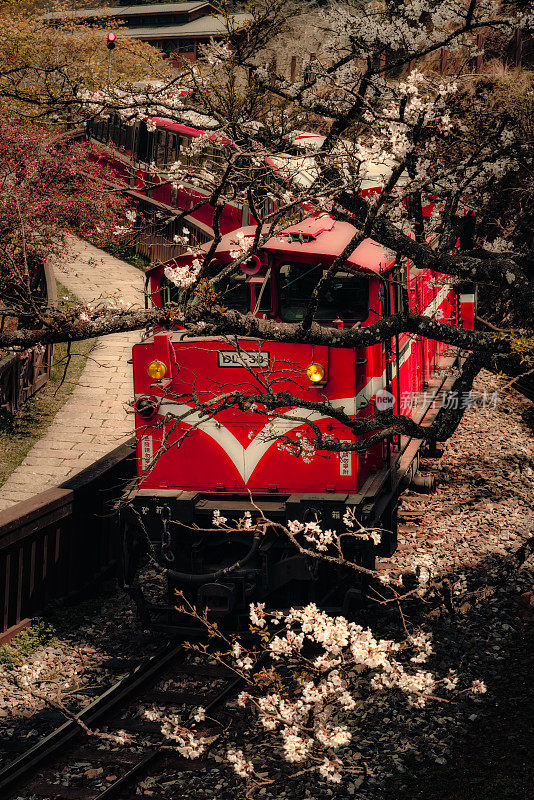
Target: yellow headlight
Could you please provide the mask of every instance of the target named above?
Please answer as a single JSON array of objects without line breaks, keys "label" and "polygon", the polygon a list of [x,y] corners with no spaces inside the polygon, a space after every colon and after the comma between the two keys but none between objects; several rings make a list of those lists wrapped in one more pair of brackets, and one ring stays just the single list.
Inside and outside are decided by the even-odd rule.
[{"label": "yellow headlight", "polygon": [[167,369],[164,363],[157,360],[150,363],[147,369],[148,375],[154,380],[160,380],[164,378],[166,374]]},{"label": "yellow headlight", "polygon": [[309,380],[314,383],[318,383],[324,380],[325,376],[325,369],[319,364],[313,363],[308,366],[306,370],[306,374]]}]

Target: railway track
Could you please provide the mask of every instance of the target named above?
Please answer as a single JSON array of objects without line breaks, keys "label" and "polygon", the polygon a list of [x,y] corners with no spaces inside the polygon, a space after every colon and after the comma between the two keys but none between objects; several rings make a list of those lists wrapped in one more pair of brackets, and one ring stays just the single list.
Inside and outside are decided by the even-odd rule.
[{"label": "railway track", "polygon": [[[151,721],[139,716],[139,708],[156,707],[164,713],[181,715],[185,722],[197,707],[202,706],[208,719],[224,722],[228,715],[223,706],[240,691],[242,681],[231,670],[219,665],[198,665],[182,643],[173,640],[168,642],[154,655],[139,664],[76,715],[0,770],[0,797],[4,800],[76,800],[139,800],[139,783],[157,775],[159,780],[169,770],[169,779],[177,774],[217,768],[216,762],[207,755],[193,760],[185,758],[171,747],[172,743],[161,734],[161,723]],[[131,737],[126,745],[95,737],[87,733],[84,726],[92,730],[105,728],[107,733]],[[215,721],[206,721],[198,732],[205,737],[220,730]],[[164,795],[152,796],[156,800],[163,800]],[[194,686],[200,682],[203,690],[199,691]]]}]

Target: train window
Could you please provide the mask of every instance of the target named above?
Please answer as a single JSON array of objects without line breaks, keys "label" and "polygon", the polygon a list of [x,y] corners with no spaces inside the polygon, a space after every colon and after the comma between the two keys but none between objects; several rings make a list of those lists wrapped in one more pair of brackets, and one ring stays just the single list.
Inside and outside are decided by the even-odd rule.
[{"label": "train window", "polygon": [[133,127],[128,124],[124,124],[124,134],[123,147],[127,152],[131,152],[132,148],[133,134]]},{"label": "train window", "polygon": [[191,157],[190,153],[188,149],[191,142],[191,137],[182,136],[180,143],[180,150],[183,154],[182,162],[184,166],[190,166],[191,162]]},{"label": "train window", "polygon": [[173,283],[163,274],[160,280],[160,292],[161,306],[162,308],[170,304],[175,304],[179,303],[183,290]]},{"label": "train window", "polygon": [[108,142],[114,143],[115,139],[115,117],[111,115],[108,121],[108,125],[107,134]]},{"label": "train window", "polygon": [[113,128],[113,141],[116,147],[120,147],[121,137],[121,128],[120,119],[117,117],[115,117]]},{"label": "train window", "polygon": [[120,123],[119,146],[122,151],[127,149],[128,136],[129,126],[122,121]]},{"label": "train window", "polygon": [[142,121],[139,126],[138,145],[138,159],[143,162],[147,163],[151,161],[152,143],[154,134],[148,132],[146,121]]},{"label": "train window", "polygon": [[252,284],[254,290],[253,303],[255,313],[262,312],[270,312],[272,309],[272,291],[270,274],[261,282],[256,282]]},{"label": "train window", "polygon": [[[367,279],[350,272],[340,271],[330,282],[321,295],[315,317],[319,321],[330,321],[341,319],[348,323],[365,320],[368,316],[369,296],[369,284]],[[280,267],[278,281],[279,285],[280,313],[281,319],[288,322],[296,322],[302,320],[314,288],[327,269],[320,264],[313,265],[305,264],[285,264]]]},{"label": "train window", "polygon": [[166,162],[166,152],[167,136],[167,132],[161,130],[156,133],[157,138],[156,140],[155,161],[158,166],[165,166]]},{"label": "train window", "polygon": [[120,147],[121,130],[121,126],[120,119],[116,114],[113,119],[112,134],[112,138],[113,142],[116,147]]},{"label": "train window", "polygon": [[[244,314],[249,313],[251,309],[251,300],[250,285],[246,280],[246,274],[241,273],[225,277],[214,286],[219,298],[220,304]],[[171,303],[179,303],[185,291],[174,284],[163,274],[160,281],[160,295],[162,308]],[[208,277],[214,277],[222,268],[220,264],[208,271]]]},{"label": "train window", "polygon": [[[251,308],[251,294],[250,285],[246,280],[246,275],[241,271],[226,277],[214,285],[215,290],[219,295],[221,304],[244,314],[250,312]],[[213,278],[222,270],[222,265],[210,265],[208,272],[208,277]]]},{"label": "train window", "polygon": [[177,161],[178,157],[180,138],[175,134],[169,134],[168,155],[168,163],[171,164]]},{"label": "train window", "polygon": [[251,309],[250,294],[250,284],[246,282],[246,275],[242,274],[237,274],[223,280],[216,284],[215,288],[221,296],[221,302],[225,305],[244,314],[249,313]]},{"label": "train window", "polygon": [[138,159],[139,135],[139,126],[136,122],[132,126],[131,154],[134,160]]},{"label": "train window", "polygon": [[[203,149],[199,150],[194,147],[193,151],[189,150],[187,156],[187,166],[195,169],[199,169],[202,165],[206,157],[206,151]],[[188,146],[190,146],[193,140],[189,139]]]},{"label": "train window", "polygon": [[169,132],[165,132],[164,136],[165,146],[163,165],[166,166],[171,162],[171,145],[172,147],[171,135]]},{"label": "train window", "polygon": [[119,117],[115,116],[114,120],[113,129],[113,141],[116,147],[120,149],[121,143],[122,125]]},{"label": "train window", "polygon": [[214,170],[218,170],[222,166],[223,156],[223,152],[219,147],[215,145],[211,145],[207,152],[209,166]]}]

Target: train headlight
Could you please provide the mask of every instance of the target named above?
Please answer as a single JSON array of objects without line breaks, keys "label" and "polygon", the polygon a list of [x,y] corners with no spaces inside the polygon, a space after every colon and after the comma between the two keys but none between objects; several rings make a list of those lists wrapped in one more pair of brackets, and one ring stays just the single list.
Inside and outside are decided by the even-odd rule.
[{"label": "train headlight", "polygon": [[313,363],[308,366],[306,370],[306,374],[311,383],[319,383],[325,380],[325,370],[323,366],[317,363]]},{"label": "train headlight", "polygon": [[149,376],[154,380],[162,380],[165,376],[167,372],[166,366],[162,361],[156,360],[151,362],[148,366],[147,371]]}]

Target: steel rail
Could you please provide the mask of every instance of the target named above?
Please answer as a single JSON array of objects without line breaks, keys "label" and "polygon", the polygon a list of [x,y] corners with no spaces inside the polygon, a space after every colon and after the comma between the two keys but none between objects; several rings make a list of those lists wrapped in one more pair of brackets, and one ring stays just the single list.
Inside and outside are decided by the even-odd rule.
[{"label": "steel rail", "polygon": [[116,781],[94,797],[94,800],[106,800],[111,797],[131,783],[134,779],[140,777],[142,773],[156,761],[163,756],[163,752],[158,748],[145,755],[142,759],[123,775],[116,780]]},{"label": "steel rail", "polygon": [[[139,777],[153,764],[160,758],[164,758],[169,754],[165,751],[159,748],[147,753],[140,761],[132,766],[127,772],[117,779],[114,783],[107,787],[100,793],[94,796],[93,800],[108,800]],[[230,698],[240,689],[244,682],[243,677],[237,677],[221,689],[214,698],[205,705],[205,713],[210,714]],[[186,762],[184,758],[184,766],[190,766]],[[202,759],[200,763],[204,763],[205,759]]]},{"label": "steel rail", "polygon": [[[131,761],[127,771],[103,789],[95,793],[90,790],[70,789],[66,786],[44,783],[32,784],[36,769],[51,758],[70,741],[84,731],[79,722],[89,725],[131,696],[143,683],[152,678],[180,654],[185,655],[186,651],[181,642],[177,644],[176,639],[166,643],[157,653],[137,666],[127,675],[107,690],[81,712],[0,771],[0,798],[7,800],[21,784],[30,781],[29,789],[39,796],[52,793],[55,798],[54,789],[59,789],[58,797],[79,798],[83,800],[108,800],[120,794],[149,771],[158,761],[172,758],[175,769],[184,770],[196,769],[213,764],[207,757],[192,761],[186,758],[177,758],[160,744],[152,749],[146,748],[138,754],[138,760]],[[228,682],[209,700],[204,702],[205,713],[210,714],[238,692],[244,683],[242,676],[227,675],[217,667],[195,667],[179,662],[176,670],[212,678],[229,677]],[[265,662],[261,657],[255,666],[254,672]],[[191,700],[199,701],[198,697],[192,695]]]},{"label": "steel rail", "polygon": [[87,706],[73,719],[69,720],[0,770],[0,797],[7,800],[9,795],[24,778],[33,777],[38,766],[55,754],[76,736],[83,732],[80,722],[88,726],[107,713],[178,656],[185,652],[182,641],[178,644],[174,639],[169,641],[152,656],[136,666],[130,673],[118,681]]}]

